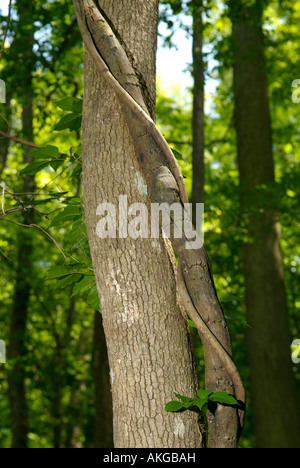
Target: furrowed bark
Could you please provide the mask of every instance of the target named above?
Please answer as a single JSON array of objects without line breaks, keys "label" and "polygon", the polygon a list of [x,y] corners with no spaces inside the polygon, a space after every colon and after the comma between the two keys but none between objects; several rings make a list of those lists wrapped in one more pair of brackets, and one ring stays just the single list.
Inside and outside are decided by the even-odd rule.
[{"label": "furrowed bark", "polygon": [[[94,65],[93,51],[89,48],[85,64],[85,98],[83,122],[83,185],[86,219],[91,251],[100,297],[109,358],[113,403],[114,433],[115,447],[200,447],[202,442],[197,422],[198,416],[192,413],[170,414],[164,411],[165,403],[173,398],[174,391],[192,395],[196,394],[196,377],[190,345],[190,337],[186,323],[176,302],[176,282],[174,272],[163,240],[99,239],[96,235],[96,207],[105,200],[118,205],[118,194],[127,194],[129,203],[139,201],[150,205],[146,185],[141,174],[130,135],[114,92],[101,75]],[[131,60],[139,77],[143,76],[143,96],[148,96],[149,114],[154,115],[155,91],[155,59],[158,6],[157,0],[138,2],[131,0],[124,2],[113,2],[104,0],[99,3],[106,15],[113,20],[120,36],[132,54]],[[82,2],[74,2],[79,21],[85,25],[85,16],[81,16]],[[90,37],[89,31],[82,30],[86,41]]]},{"label": "furrowed bark", "polygon": [[[123,78],[130,67],[130,63],[125,64],[124,72],[119,73],[120,84],[110,72],[110,61],[116,58],[101,50],[103,40],[99,46],[93,33],[98,22],[102,25],[104,18],[91,0],[83,0],[84,9],[75,4],[80,27],[87,47],[99,71],[111,86],[115,92],[120,103],[126,123],[128,127],[140,165],[150,193],[151,202],[172,204],[180,201],[185,204],[186,196],[186,190],[181,187],[182,177],[173,154],[152,120],[134,100],[128,93]],[[187,238],[175,239],[173,235],[171,241],[179,257],[179,264],[184,276],[184,284],[199,315],[208,325],[203,341],[206,348],[207,388],[212,391],[225,391],[238,394],[244,404],[245,396],[243,386],[230,357],[231,351],[230,339],[223,313],[216,294],[209,261],[204,248],[192,251],[186,249]],[[210,415],[210,447],[235,447],[237,443],[238,421],[236,410],[219,405],[215,415]],[[121,48],[119,43],[117,49],[114,41],[114,56]],[[103,60],[102,54],[106,56],[106,64]],[[105,45],[110,50],[109,41]],[[177,220],[173,219],[173,224],[177,224]],[[229,362],[230,369],[225,369]],[[242,425],[243,419],[242,414],[240,420]],[[215,345],[219,340],[220,346]],[[204,332],[199,330],[200,336]],[[221,348],[225,348],[222,354]]]}]

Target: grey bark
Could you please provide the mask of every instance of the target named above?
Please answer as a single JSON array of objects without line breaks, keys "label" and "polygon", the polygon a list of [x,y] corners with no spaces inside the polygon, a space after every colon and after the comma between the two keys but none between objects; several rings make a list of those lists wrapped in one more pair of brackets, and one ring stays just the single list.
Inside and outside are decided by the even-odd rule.
[{"label": "grey bark", "polygon": [[[150,205],[147,190],[135,153],[134,147],[119,104],[114,93],[99,75],[87,53],[85,65],[85,91],[83,125],[83,187],[86,219],[91,251],[101,302],[109,359],[113,402],[115,447],[201,447],[201,436],[197,423],[197,416],[187,412],[175,415],[164,411],[165,403],[173,398],[173,391],[188,395],[196,395],[196,381],[188,329],[176,300],[176,277],[164,241],[121,239],[100,240],[96,235],[96,209],[99,202],[108,201],[118,205],[118,194],[128,194],[128,204],[139,201]],[[150,113],[154,116],[155,90],[155,61],[157,22],[157,0],[138,3],[132,0],[124,2],[113,2],[102,0],[99,5],[110,19],[130,54],[132,63],[138,74]]]}]

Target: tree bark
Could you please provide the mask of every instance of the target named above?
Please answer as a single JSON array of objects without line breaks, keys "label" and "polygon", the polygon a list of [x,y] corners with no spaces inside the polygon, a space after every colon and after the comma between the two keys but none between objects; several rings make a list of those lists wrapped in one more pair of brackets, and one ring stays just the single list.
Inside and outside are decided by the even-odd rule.
[{"label": "tree bark", "polygon": [[[238,161],[240,177],[242,214],[246,222],[248,241],[242,245],[243,254],[248,322],[250,326],[248,337],[248,347],[251,370],[253,406],[256,438],[258,447],[269,448],[283,448],[300,447],[300,429],[299,406],[292,369],[290,350],[291,339],[289,329],[288,313],[285,290],[283,265],[280,244],[280,225],[274,207],[268,202],[272,197],[271,189],[275,179],[267,79],[262,27],[263,1],[256,1],[252,7],[245,7],[241,1],[230,2],[233,26],[234,52],[235,119],[238,145]],[[259,196],[258,187],[265,186],[264,197]]]},{"label": "tree bark", "polygon": [[203,10],[203,0],[197,0],[192,2],[193,30],[193,74],[194,78],[193,101],[193,179],[192,192],[193,214],[193,223],[196,224],[195,209],[197,203],[204,203],[204,184],[205,180],[204,157],[204,76],[203,45],[203,20],[202,16]]},{"label": "tree bark", "polygon": [[[128,195],[128,204],[139,201],[149,205],[147,187],[142,177],[128,129],[125,124],[116,96],[100,76],[88,54],[85,63],[85,90],[83,124],[83,186],[86,220],[91,251],[103,314],[103,320],[108,350],[112,391],[115,447],[201,447],[201,436],[197,423],[197,416],[187,412],[174,415],[164,411],[164,406],[173,396],[174,391],[188,395],[196,395],[196,378],[187,325],[176,301],[176,280],[173,266],[163,240],[99,239],[96,234],[96,210],[99,203],[108,201],[118,207],[118,195]],[[99,3],[112,24],[126,50],[130,52],[131,61],[139,77],[144,98],[152,117],[155,112],[155,61],[158,9],[158,0],[138,2],[131,0],[124,2],[112,2],[104,0]]]}]

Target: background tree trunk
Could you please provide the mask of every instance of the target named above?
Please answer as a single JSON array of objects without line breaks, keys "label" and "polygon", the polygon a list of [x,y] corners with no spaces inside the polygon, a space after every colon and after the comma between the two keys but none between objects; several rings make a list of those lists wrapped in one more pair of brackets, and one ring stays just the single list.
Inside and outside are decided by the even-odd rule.
[{"label": "background tree trunk", "polygon": [[[18,234],[18,262],[16,274],[14,296],[11,320],[8,353],[8,359],[14,363],[8,378],[12,425],[12,448],[27,448],[28,416],[25,382],[26,374],[26,347],[25,342],[27,317],[30,295],[29,281],[31,274],[32,237],[28,230],[20,228]],[[31,14],[34,5],[30,1],[26,6],[21,2],[17,2],[17,8],[19,19],[16,33],[22,38],[22,42],[14,41],[14,45],[22,58],[22,64],[27,70],[26,78],[23,82],[24,94],[21,101],[22,105],[22,122],[23,138],[28,141],[33,141],[33,105],[32,76],[34,60],[33,46],[34,36]],[[22,189],[24,193],[34,191],[34,176],[25,176]],[[33,223],[33,210],[28,210],[22,214],[21,224],[29,224]],[[31,161],[29,148],[24,148],[24,162],[27,163]]]},{"label": "background tree trunk", "polygon": [[[118,103],[113,93],[100,77],[88,55],[85,64],[85,90],[83,124],[83,186],[86,220],[91,251],[100,298],[108,350],[113,401],[114,435],[115,447],[201,447],[201,436],[197,422],[197,416],[191,413],[169,414],[164,409],[166,402],[173,398],[173,391],[186,395],[195,395],[197,385],[188,328],[176,301],[176,281],[173,267],[164,240],[100,239],[96,236],[96,207],[102,202],[109,202],[118,206],[118,196],[124,194],[128,195],[128,204],[135,202],[149,203],[146,185],[141,174],[133,146]],[[158,8],[158,0],[115,2],[104,0],[98,3],[115,28],[139,75],[143,94],[152,116],[155,112],[155,62]]]},{"label": "background tree trunk", "polygon": [[[5,168],[6,163],[9,150],[10,140],[5,138],[6,139],[2,139],[0,135],[1,140],[0,141],[0,179]],[[10,111],[11,97],[7,90],[6,97],[6,102],[4,105],[4,116],[9,122],[11,112]],[[0,128],[3,132],[7,132],[8,128],[7,122],[1,117],[0,120]]]},{"label": "background tree trunk", "polygon": [[194,78],[193,101],[193,185],[192,192],[193,214],[193,222],[195,226],[195,203],[204,203],[204,183],[205,179],[204,158],[204,76],[203,45],[203,21],[202,17],[203,7],[203,0],[197,0],[192,2],[193,30],[193,74]]},{"label": "background tree trunk", "polygon": [[[275,179],[267,80],[262,27],[263,1],[256,1],[253,7],[245,8],[240,1],[231,1],[231,10],[235,53],[234,61],[235,118],[238,144],[238,160],[240,176],[242,213],[246,220],[249,239],[243,246],[244,271],[248,320],[250,327],[248,335],[248,346],[252,379],[252,390],[255,430],[258,448],[300,447],[300,427],[299,410],[290,354],[291,337],[290,337],[282,257],[280,246],[280,227],[274,207],[270,205],[272,185]],[[263,196],[259,195],[257,186],[266,186]]]},{"label": "background tree trunk", "polygon": [[[31,272],[32,237],[27,229],[20,228],[18,234],[18,262],[16,274],[13,306],[11,319],[9,345],[8,350],[8,358],[13,362],[13,366],[8,378],[10,403],[11,407],[12,431],[13,439],[11,448],[26,448],[27,444],[28,423],[27,414],[27,406],[25,385],[26,371],[25,372],[26,348],[25,342],[26,332],[27,314],[30,296],[30,291],[29,280]],[[31,89],[27,87],[27,101],[23,108],[23,113],[22,120],[24,137],[31,141],[33,140],[32,121],[33,117],[32,108],[32,100]],[[23,192],[33,192],[34,186],[34,179],[31,175],[24,178]],[[33,221],[33,211],[30,210],[23,213],[21,223],[30,225]],[[24,149],[24,162],[29,162],[30,157],[28,151]]]},{"label": "background tree trunk", "polygon": [[103,326],[102,317],[100,313],[96,310],[94,321],[94,357],[93,362],[95,390],[95,448],[113,448],[113,422],[112,401],[109,374],[109,367],[105,337]]}]

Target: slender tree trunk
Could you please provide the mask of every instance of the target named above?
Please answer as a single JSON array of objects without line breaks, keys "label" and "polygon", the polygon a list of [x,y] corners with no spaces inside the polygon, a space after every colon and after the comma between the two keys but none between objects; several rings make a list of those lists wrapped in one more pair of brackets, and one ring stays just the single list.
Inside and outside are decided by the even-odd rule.
[{"label": "slender tree trunk", "polygon": [[[8,358],[13,364],[8,378],[12,425],[12,448],[26,448],[27,444],[28,422],[28,414],[25,383],[26,373],[25,369],[26,351],[26,325],[30,294],[28,279],[31,275],[32,267],[32,236],[26,228],[18,232],[17,244],[18,248],[18,261],[16,274],[13,306],[12,311],[8,352]],[[23,42],[27,46],[22,48],[23,66],[27,65],[28,73],[24,82],[24,94],[22,98],[22,116],[23,138],[28,141],[33,141],[33,103],[32,80],[33,48],[33,25],[29,12],[33,6],[30,1],[26,6],[19,1],[17,5],[19,18],[18,31],[23,34]],[[34,179],[31,175],[24,178],[23,187],[23,193],[34,191]],[[23,213],[21,223],[26,224],[32,224],[34,211],[30,210]],[[24,148],[24,162],[29,163],[31,160],[29,148]],[[14,47],[20,47],[17,42]]]},{"label": "slender tree trunk", "polygon": [[[27,313],[29,304],[30,288],[28,283],[31,273],[31,267],[32,241],[30,233],[25,229],[18,232],[18,262],[15,283],[14,299],[11,319],[10,334],[8,353],[8,358],[13,362],[13,366],[9,376],[9,392],[11,408],[12,428],[13,439],[12,448],[25,448],[27,444],[28,421],[27,414],[27,406],[25,384],[26,373],[25,370],[26,348],[25,342],[26,336],[26,331]],[[27,101],[23,108],[23,114],[22,118],[24,138],[33,141],[32,121],[33,116],[32,109],[32,98],[30,87],[27,91]],[[34,182],[33,177],[29,176],[24,179],[23,188],[24,193],[33,191],[34,187]],[[24,224],[31,224],[33,221],[33,212],[30,210],[23,214],[21,222]],[[24,155],[24,162],[29,162],[30,157],[26,149]]]},{"label": "slender tree trunk", "polygon": [[[9,147],[10,143],[9,139],[3,139],[3,137],[0,141],[0,178],[1,178],[3,170],[5,169],[6,162],[9,150]],[[10,109],[10,105],[11,97],[7,92],[6,98],[5,111],[4,116],[9,122],[10,113],[11,115]],[[2,118],[0,118],[0,130],[7,132],[8,127],[6,121]]]},{"label": "slender tree trunk", "polygon": [[[85,90],[83,124],[83,186],[86,220],[92,257],[103,313],[103,320],[108,350],[113,401],[114,441],[116,447],[201,447],[201,439],[196,416],[191,413],[168,414],[164,409],[166,402],[173,398],[173,391],[192,396],[196,391],[196,379],[188,329],[176,300],[176,282],[174,270],[164,240],[138,239],[99,239],[96,234],[97,217],[96,210],[99,203],[108,202],[118,206],[118,195],[127,194],[129,205],[134,202],[143,202],[149,205],[147,187],[141,174],[129,132],[124,122],[121,110],[113,92],[99,75],[91,59],[87,54],[85,64]],[[113,2],[102,0],[99,4],[117,32],[123,45],[130,54],[133,65],[138,72],[144,97],[152,117],[155,111],[155,61],[158,9],[158,0]]]},{"label": "slender tree trunk", "polygon": [[94,358],[93,362],[95,391],[95,448],[113,448],[113,423],[112,400],[109,375],[109,367],[105,337],[101,314],[96,310],[94,321]]},{"label": "slender tree trunk", "polygon": [[[248,321],[250,326],[248,337],[248,346],[251,369],[253,406],[257,446],[265,448],[300,447],[300,432],[299,403],[297,397],[290,354],[291,337],[290,336],[282,257],[280,246],[280,225],[274,208],[268,203],[271,198],[270,189],[275,179],[267,80],[262,28],[262,1],[255,1],[253,7],[243,7],[243,2],[231,1],[231,10],[235,51],[234,62],[235,117],[238,145],[238,160],[240,176],[242,212],[247,225],[249,241],[243,244],[243,253]],[[259,196],[257,188],[265,185],[264,197]]]},{"label": "slender tree trunk", "polygon": [[194,78],[193,101],[193,181],[192,192],[193,214],[193,221],[195,226],[195,213],[196,203],[204,203],[204,183],[205,179],[204,158],[204,72],[203,49],[203,21],[202,17],[203,9],[203,0],[197,0],[192,3],[193,27],[193,74]]}]

